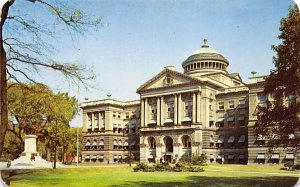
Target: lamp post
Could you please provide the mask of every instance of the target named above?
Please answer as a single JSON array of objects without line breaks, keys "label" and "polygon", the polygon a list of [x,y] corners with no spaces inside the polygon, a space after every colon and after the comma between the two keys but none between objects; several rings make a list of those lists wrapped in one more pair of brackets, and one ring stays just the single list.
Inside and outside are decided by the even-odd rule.
[{"label": "lamp post", "polygon": [[130,134],[130,126],[128,126],[128,141],[129,147],[128,145],[129,151],[129,156],[128,154],[129,158],[129,165],[131,168],[131,147]]},{"label": "lamp post", "polygon": [[54,143],[54,158],[53,169],[56,169],[56,163],[57,159],[56,161],[57,153],[57,130],[58,126],[57,121],[56,119],[55,124],[56,124],[55,129],[55,135],[53,136],[54,138],[53,137]]},{"label": "lamp post", "polygon": [[76,152],[77,151],[76,155],[77,159],[77,163],[76,163],[78,168],[79,164],[78,165],[79,158],[79,153],[78,140],[78,129],[80,128],[75,128],[77,129],[76,132],[76,150],[77,148]]}]

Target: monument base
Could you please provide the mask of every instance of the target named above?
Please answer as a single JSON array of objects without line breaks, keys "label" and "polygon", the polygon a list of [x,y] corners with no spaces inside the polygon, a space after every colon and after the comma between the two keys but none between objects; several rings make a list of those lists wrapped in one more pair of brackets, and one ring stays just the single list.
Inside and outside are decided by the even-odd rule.
[{"label": "monument base", "polygon": [[[11,167],[13,168],[17,167],[16,168],[22,167],[20,168],[51,168],[53,167],[53,163],[45,160],[40,157],[38,152],[36,150],[36,135],[25,135],[25,149],[24,151],[18,159],[12,161],[11,163]],[[56,163],[56,167],[59,168],[64,167],[62,164],[58,163]]]}]

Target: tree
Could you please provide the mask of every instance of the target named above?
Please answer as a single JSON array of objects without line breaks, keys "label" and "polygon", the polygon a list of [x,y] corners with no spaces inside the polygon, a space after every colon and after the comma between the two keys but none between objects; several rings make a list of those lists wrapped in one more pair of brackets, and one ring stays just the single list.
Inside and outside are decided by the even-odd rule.
[{"label": "tree", "polygon": [[258,120],[254,128],[256,135],[260,134],[265,136],[269,139],[268,144],[269,148],[272,149],[281,146],[299,149],[299,136],[296,135],[300,130],[300,18],[299,9],[296,5],[289,8],[289,12],[288,17],[281,20],[280,29],[281,33],[278,38],[282,40],[282,44],[272,47],[278,55],[272,59],[276,69],[271,72],[270,76],[266,78],[264,89],[264,94],[268,95],[272,95],[273,99],[272,101],[267,101],[267,106],[258,106],[257,113]]},{"label": "tree", "polygon": [[[37,137],[39,151],[43,146],[49,160],[50,157],[51,147],[53,147],[54,142],[59,145],[66,143],[65,139],[68,135],[69,127],[69,123],[77,113],[78,110],[77,101],[74,97],[70,97],[65,93],[53,93],[47,86],[40,84],[9,84],[10,88],[8,91],[9,111],[9,119],[8,131],[13,134],[16,139],[21,143],[20,151],[23,151],[24,139],[23,141],[24,134],[34,131]],[[43,121],[42,116],[46,117],[47,121]],[[14,124],[18,124],[16,128]],[[10,150],[9,153],[13,153]]]},{"label": "tree", "polygon": [[[79,9],[73,9],[68,1],[55,0],[50,2],[41,0],[36,0],[18,1],[19,4],[14,0],[6,0],[1,1],[0,24],[0,45],[1,50],[0,67],[0,156],[2,153],[8,122],[8,117],[7,84],[8,80],[20,83],[20,80],[25,80],[36,83],[33,74],[39,72],[40,68],[46,68],[60,72],[70,80],[84,83],[88,80],[94,77],[92,72],[84,67],[73,63],[64,63],[56,61],[50,58],[53,53],[54,46],[49,43],[49,39],[55,40],[60,32],[72,34],[77,33],[82,34],[87,31],[92,27],[96,28],[100,24],[100,19],[91,19]],[[17,10],[10,15],[11,10],[19,5],[21,10],[25,7],[32,5],[30,2],[35,2],[35,8],[44,10],[46,14],[54,15],[53,24],[44,24],[45,20],[40,19],[29,14],[18,14]],[[67,28],[65,32],[63,27]]]}]

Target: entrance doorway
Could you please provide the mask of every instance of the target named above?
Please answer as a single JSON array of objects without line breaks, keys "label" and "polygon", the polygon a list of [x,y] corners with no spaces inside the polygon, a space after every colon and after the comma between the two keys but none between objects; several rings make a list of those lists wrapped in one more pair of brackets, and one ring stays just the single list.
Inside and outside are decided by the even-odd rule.
[{"label": "entrance doorway", "polygon": [[173,148],[173,139],[171,137],[167,136],[164,139],[165,146],[165,150],[164,161],[170,163],[172,162]]},{"label": "entrance doorway", "polygon": [[164,155],[164,161],[170,163],[171,163],[172,159],[172,155]]}]

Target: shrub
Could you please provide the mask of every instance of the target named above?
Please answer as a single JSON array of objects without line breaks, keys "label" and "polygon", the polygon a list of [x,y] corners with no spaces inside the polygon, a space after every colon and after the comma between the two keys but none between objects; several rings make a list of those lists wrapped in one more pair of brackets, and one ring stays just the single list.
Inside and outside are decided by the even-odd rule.
[{"label": "shrub", "polygon": [[191,154],[190,156],[189,152],[185,152],[181,157],[179,160],[181,162],[190,163],[191,161]]},{"label": "shrub", "polygon": [[192,164],[197,164],[197,165],[201,164],[205,164],[207,160],[207,158],[206,154],[203,154],[203,152],[200,156],[197,154],[193,154],[192,157]]},{"label": "shrub", "polygon": [[163,171],[165,166],[162,164],[157,164],[152,167],[156,170],[154,171]]},{"label": "shrub", "polygon": [[145,171],[149,169],[149,166],[147,164],[143,163],[137,163],[137,164],[133,169],[135,172],[140,171]]},{"label": "shrub", "polygon": [[160,172],[164,171],[177,172],[202,172],[205,170],[202,168],[198,167],[194,167],[190,166],[186,167],[182,165],[178,165],[173,167],[168,164],[156,164],[152,166],[148,166],[147,164],[142,163],[138,163],[133,169],[134,172],[142,171],[143,172],[156,172],[154,171]]},{"label": "shrub", "polygon": [[293,168],[294,164],[294,162],[293,161],[289,161],[285,163],[284,166],[284,167],[288,167],[288,170],[291,170]]}]

